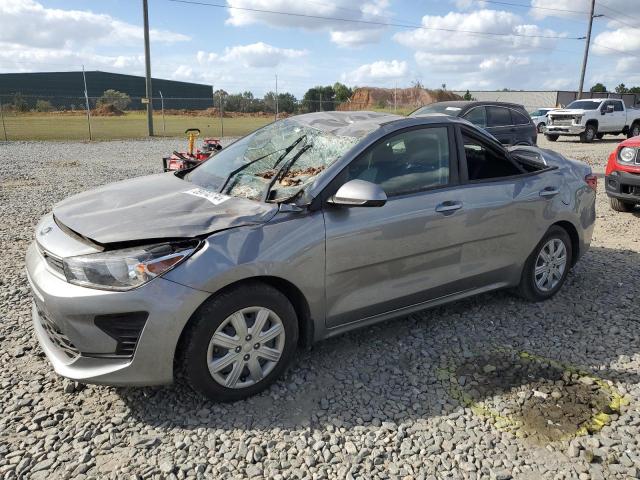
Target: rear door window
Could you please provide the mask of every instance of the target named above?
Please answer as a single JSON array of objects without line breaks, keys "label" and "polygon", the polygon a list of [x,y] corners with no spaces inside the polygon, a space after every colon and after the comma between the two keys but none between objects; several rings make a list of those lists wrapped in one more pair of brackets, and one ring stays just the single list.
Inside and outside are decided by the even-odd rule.
[{"label": "rear door window", "polygon": [[517,165],[503,152],[487,144],[478,138],[462,130],[462,136],[466,161],[468,177],[469,181],[490,180],[522,174],[525,171]]},{"label": "rear door window", "polygon": [[614,109],[614,111],[623,111],[623,106],[621,101],[613,101]]},{"label": "rear door window", "polygon": [[511,110],[512,121],[514,125],[528,125],[530,122],[530,118],[529,118],[522,113],[516,110]]},{"label": "rear door window", "polygon": [[485,107],[481,106],[482,107],[475,107],[465,113],[462,117],[463,118],[477,126],[483,128],[487,126],[486,112]]},{"label": "rear door window", "polygon": [[511,113],[509,109],[503,107],[491,106],[486,106],[487,114],[487,125],[490,127],[495,127],[508,126],[512,125]]}]

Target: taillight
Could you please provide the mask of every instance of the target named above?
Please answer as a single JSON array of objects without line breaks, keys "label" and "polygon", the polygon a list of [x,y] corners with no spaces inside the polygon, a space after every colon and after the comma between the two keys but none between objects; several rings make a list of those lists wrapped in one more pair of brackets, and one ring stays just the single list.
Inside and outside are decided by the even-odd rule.
[{"label": "taillight", "polygon": [[593,189],[595,191],[597,191],[597,176],[594,174],[589,174],[585,176],[585,181],[589,187]]}]

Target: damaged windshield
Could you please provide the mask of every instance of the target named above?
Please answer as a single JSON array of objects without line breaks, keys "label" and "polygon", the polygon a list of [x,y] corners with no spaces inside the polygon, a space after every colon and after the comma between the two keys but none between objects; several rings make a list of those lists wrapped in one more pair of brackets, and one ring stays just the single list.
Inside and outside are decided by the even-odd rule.
[{"label": "damaged windshield", "polygon": [[234,143],[186,175],[184,179],[201,187],[228,195],[256,200],[281,201],[292,197],[314,180],[316,176],[337,160],[360,140],[360,136],[351,136],[337,135],[328,131],[303,124],[294,117],[273,123]]}]

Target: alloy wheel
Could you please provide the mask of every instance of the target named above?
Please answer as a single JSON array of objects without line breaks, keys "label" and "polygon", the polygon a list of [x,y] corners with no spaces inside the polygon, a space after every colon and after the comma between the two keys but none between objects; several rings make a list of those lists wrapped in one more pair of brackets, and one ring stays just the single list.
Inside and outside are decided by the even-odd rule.
[{"label": "alloy wheel", "polygon": [[563,241],[557,238],[552,238],[543,246],[539,253],[535,263],[534,278],[536,286],[541,292],[548,292],[552,290],[559,284],[564,274],[567,264],[567,250]]},{"label": "alloy wheel", "polygon": [[225,319],[215,331],[209,343],[207,354],[207,364],[212,378],[219,384],[227,388],[237,389],[244,388],[254,385],[263,379],[274,369],[281,357],[285,344],[285,330],[281,319],[270,309],[255,306],[241,309]]}]

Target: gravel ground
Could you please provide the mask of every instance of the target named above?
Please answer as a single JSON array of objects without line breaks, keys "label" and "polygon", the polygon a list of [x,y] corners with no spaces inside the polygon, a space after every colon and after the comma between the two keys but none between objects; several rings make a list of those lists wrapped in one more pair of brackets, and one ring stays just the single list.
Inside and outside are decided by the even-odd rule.
[{"label": "gravel ground", "polygon": [[[33,337],[30,321],[30,298],[22,260],[36,222],[57,201],[73,193],[119,179],[159,171],[161,155],[184,145],[182,139],[93,143],[0,143],[1,178],[0,269],[0,410],[0,478],[270,478],[274,479],[383,478],[423,479],[428,478],[583,478],[640,478],[640,301],[640,215],[612,212],[600,181],[597,225],[592,247],[568,278],[567,284],[552,301],[532,305],[504,292],[487,294],[328,340],[299,355],[284,379],[262,395],[233,404],[212,404],[189,391],[175,387],[123,389],[78,385],[55,376]],[[541,139],[540,143],[586,161],[602,174],[607,156],[617,140],[584,145],[563,139],[552,145]]]}]

